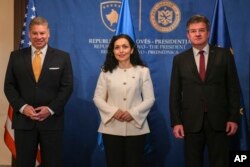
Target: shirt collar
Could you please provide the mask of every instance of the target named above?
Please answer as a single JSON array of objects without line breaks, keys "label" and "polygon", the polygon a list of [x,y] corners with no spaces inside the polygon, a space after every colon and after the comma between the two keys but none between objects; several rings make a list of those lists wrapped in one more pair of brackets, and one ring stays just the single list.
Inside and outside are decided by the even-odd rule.
[{"label": "shirt collar", "polygon": [[[202,50],[204,51],[204,55],[208,55],[209,51],[209,44],[207,44]],[[193,47],[193,52],[195,56],[199,55],[199,51],[201,51]]]},{"label": "shirt collar", "polygon": [[[40,50],[42,53],[42,55],[46,55],[47,49],[48,49],[48,45],[46,45],[41,49]],[[31,46],[32,51],[32,55],[34,55],[34,54],[37,49],[33,46]]]}]

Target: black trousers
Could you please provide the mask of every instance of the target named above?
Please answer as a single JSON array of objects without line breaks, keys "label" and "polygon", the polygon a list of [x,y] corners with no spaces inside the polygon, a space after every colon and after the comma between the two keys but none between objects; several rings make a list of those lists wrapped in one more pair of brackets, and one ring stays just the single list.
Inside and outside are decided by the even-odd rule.
[{"label": "black trousers", "polygon": [[204,118],[202,130],[196,133],[185,133],[184,146],[185,144],[185,155],[187,167],[202,167],[203,165],[204,154],[205,146],[207,146],[208,154],[209,166],[212,167],[228,167],[229,165],[229,140],[226,131],[218,131],[214,130],[210,125],[207,117],[207,113],[205,113]]},{"label": "black trousers", "polygon": [[31,130],[15,130],[14,132],[15,136],[16,154],[16,167],[34,167],[35,165],[37,150],[38,145],[40,145],[41,158],[42,164],[41,162],[41,167],[62,167],[62,159],[63,135],[63,131],[61,130],[40,130],[36,128],[35,128]]},{"label": "black trousers", "polygon": [[107,167],[141,167],[145,140],[146,135],[132,136],[117,136],[113,135],[103,134],[103,138],[105,153],[106,155]]}]

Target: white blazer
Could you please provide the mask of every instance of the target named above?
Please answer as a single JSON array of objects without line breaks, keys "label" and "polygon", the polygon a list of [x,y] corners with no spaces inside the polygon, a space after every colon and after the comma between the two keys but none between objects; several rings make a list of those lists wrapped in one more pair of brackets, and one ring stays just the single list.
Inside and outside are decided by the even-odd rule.
[{"label": "white blazer", "polygon": [[[112,73],[108,72],[101,72],[98,80],[93,100],[95,104],[99,110],[101,118],[101,122],[98,131],[105,134],[109,134],[123,136],[131,136],[145,134],[150,132],[147,120],[147,116],[155,100],[152,82],[150,75],[149,68],[140,66],[136,66],[128,69],[122,69],[118,68],[114,69]],[[129,122],[124,121],[124,122],[119,121],[113,118],[114,113],[119,109],[129,112],[134,119]]]}]

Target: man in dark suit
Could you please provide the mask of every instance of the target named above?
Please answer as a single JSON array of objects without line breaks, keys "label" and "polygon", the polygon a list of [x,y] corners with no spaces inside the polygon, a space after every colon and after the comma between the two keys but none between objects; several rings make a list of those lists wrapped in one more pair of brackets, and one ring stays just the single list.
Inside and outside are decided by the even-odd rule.
[{"label": "man in dark suit", "polygon": [[47,20],[41,17],[36,17],[31,22],[29,26],[29,36],[32,44],[31,47],[14,51],[11,53],[6,73],[4,89],[6,96],[14,111],[12,122],[12,128],[14,129],[16,152],[16,167],[34,167],[36,158],[38,144],[40,145],[41,155],[41,166],[46,167],[62,167],[62,161],[63,130],[64,124],[64,106],[72,92],[73,84],[73,76],[70,58],[68,53],[48,46],[48,41],[50,36],[48,24]]},{"label": "man in dark suit", "polygon": [[176,138],[184,139],[186,163],[188,167],[201,167],[203,164],[203,155],[205,146],[207,146],[209,159],[209,163],[210,167],[228,167],[229,147],[228,136],[234,135],[237,130],[239,118],[240,98],[239,83],[233,56],[229,50],[209,45],[208,43],[210,26],[209,21],[206,17],[199,15],[194,15],[187,21],[187,36],[192,45],[192,48],[174,57],[171,80],[170,95],[170,106],[171,124],[173,128],[173,133]]}]

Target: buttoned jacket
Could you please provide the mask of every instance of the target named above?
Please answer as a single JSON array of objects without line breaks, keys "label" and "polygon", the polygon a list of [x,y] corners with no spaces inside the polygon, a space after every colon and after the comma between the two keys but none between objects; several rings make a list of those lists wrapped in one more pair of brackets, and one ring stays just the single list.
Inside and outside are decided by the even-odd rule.
[{"label": "buttoned jacket", "polygon": [[239,122],[240,97],[239,84],[234,58],[229,49],[224,49],[210,45],[208,61],[204,82],[200,79],[198,70],[196,65],[192,48],[174,57],[173,64],[170,92],[170,108],[171,122],[172,126],[183,124],[185,132],[199,132],[203,125],[204,110],[207,110],[207,118],[213,129],[220,131],[225,131],[227,122]]},{"label": "buttoned jacket", "polygon": [[[70,59],[69,54],[63,51],[48,46],[48,49],[45,57],[40,76],[37,83],[32,70],[31,56],[32,58],[31,47],[18,50],[14,51],[11,53],[9,61],[5,78],[5,83],[4,88],[5,94],[14,111],[13,115],[12,124],[12,128],[17,129],[31,129],[38,126],[40,129],[51,130],[64,129],[64,107],[67,101],[70,96],[73,89],[73,77],[71,63]],[[26,116],[19,111],[23,105],[28,104],[34,107],[43,106],[48,106],[54,113],[54,115],[49,117],[43,121],[35,121]]]},{"label": "buttoned jacket", "polygon": [[[147,116],[155,100],[152,81],[150,75],[149,68],[140,66],[136,66],[128,69],[123,69],[117,68],[112,71],[112,73],[108,72],[101,72],[98,80],[94,96],[94,101],[96,105],[99,110],[101,118],[101,122],[98,131],[102,133],[123,136],[131,136],[145,134],[150,132],[147,120]],[[113,116],[118,109],[129,112],[133,118],[133,120],[129,122],[123,122],[116,120]]]}]

